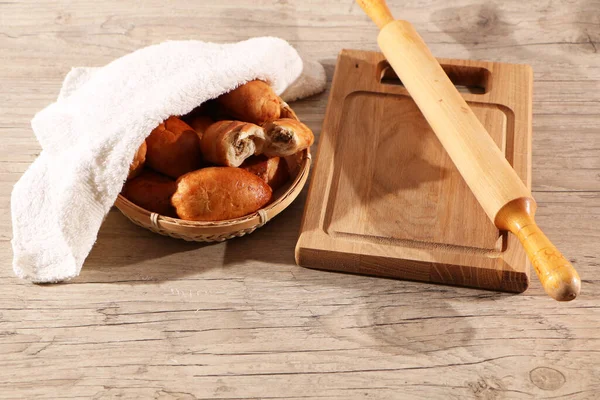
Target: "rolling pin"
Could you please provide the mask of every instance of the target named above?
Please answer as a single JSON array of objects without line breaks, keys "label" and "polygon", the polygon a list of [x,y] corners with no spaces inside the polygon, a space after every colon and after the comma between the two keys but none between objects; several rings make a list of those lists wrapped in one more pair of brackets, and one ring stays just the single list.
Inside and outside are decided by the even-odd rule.
[{"label": "rolling pin", "polygon": [[361,7],[380,29],[378,44],[386,58],[412,97],[480,204],[496,227],[515,234],[523,246],[547,294],[559,301],[573,300],[580,292],[580,279],[575,269],[542,232],[535,222],[536,203],[531,194],[481,123],[467,104],[420,36],[409,22],[394,19],[384,0],[356,0]]}]

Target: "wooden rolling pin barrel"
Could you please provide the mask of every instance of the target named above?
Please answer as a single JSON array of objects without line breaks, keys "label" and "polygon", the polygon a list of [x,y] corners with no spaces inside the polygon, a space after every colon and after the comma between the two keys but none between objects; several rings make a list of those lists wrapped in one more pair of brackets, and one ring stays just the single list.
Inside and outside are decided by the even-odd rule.
[{"label": "wooden rolling pin barrel", "polygon": [[521,242],[546,292],[555,299],[561,301],[573,300],[580,292],[580,278],[570,263],[547,238],[537,225],[534,219],[536,204],[530,192],[523,183],[479,120],[467,104],[414,28],[408,21],[394,20],[384,0],[356,0],[359,4],[380,29],[378,44],[390,64],[412,97],[469,187],[493,223],[500,229],[512,232]]}]

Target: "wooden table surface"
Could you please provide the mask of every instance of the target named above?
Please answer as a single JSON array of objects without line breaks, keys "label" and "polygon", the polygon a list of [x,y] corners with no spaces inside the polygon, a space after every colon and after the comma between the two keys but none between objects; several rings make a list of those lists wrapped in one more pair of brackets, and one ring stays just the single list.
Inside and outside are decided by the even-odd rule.
[{"label": "wooden table surface", "polygon": [[[64,76],[72,66],[99,66],[140,47],[170,39],[198,39],[220,42],[240,40],[259,35],[278,35],[325,65],[330,83],[337,54],[343,48],[376,50],[376,28],[352,1],[161,1],[22,0],[0,2],[0,265],[0,398],[26,398],[285,399],[328,398],[517,399],[545,398],[600,399],[600,226],[600,0],[394,1],[389,3],[396,16],[412,21],[437,56],[532,64],[535,73],[533,113],[533,192],[539,203],[538,222],[579,271],[583,281],[581,297],[571,303],[556,303],[546,296],[535,278],[528,292],[518,295],[314,271],[295,266],[293,252],[305,199],[305,192],[288,210],[253,235],[219,244],[203,245],[163,238],[130,224],[116,209],[109,213],[80,277],[65,285],[33,285],[14,277],[11,266],[10,192],[13,185],[41,150],[28,124],[34,113],[55,99]],[[318,134],[324,115],[328,92],[293,104],[299,116]]]}]

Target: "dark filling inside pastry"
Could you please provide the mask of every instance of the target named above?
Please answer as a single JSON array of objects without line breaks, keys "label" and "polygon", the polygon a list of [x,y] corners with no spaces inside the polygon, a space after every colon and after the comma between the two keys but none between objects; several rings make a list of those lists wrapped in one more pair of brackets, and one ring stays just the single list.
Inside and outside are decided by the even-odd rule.
[{"label": "dark filling inside pastry", "polygon": [[272,141],[287,143],[291,142],[293,138],[293,133],[288,130],[282,127],[276,126],[278,127],[273,128],[274,132],[272,136]]},{"label": "dark filling inside pastry", "polygon": [[234,141],[233,140],[235,151],[236,156],[238,156],[242,154],[246,148],[247,146],[247,142],[246,144],[245,140],[240,140],[240,136],[239,132],[235,134]]}]

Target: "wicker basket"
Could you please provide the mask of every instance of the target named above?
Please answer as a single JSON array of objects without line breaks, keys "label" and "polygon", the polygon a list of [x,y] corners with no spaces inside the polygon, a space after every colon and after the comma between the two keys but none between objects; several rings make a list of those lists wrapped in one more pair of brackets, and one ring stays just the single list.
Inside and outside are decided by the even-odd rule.
[{"label": "wicker basket", "polygon": [[206,242],[218,242],[248,234],[265,224],[291,204],[299,194],[307,181],[311,163],[310,149],[306,149],[293,158],[296,167],[292,174],[291,183],[274,193],[276,199],[265,207],[252,214],[235,219],[210,222],[204,222],[188,221],[169,217],[150,212],[138,206],[119,194],[115,205],[129,220],[138,225],[159,234],[189,241]]}]

